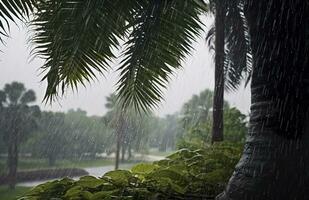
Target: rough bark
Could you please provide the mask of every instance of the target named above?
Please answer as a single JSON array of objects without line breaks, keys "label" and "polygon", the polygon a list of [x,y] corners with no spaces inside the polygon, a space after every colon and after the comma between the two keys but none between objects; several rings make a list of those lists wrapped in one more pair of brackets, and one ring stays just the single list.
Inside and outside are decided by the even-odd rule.
[{"label": "rough bark", "polygon": [[308,37],[308,16],[309,10],[307,1],[299,0],[284,0],[280,1],[258,0],[246,0],[245,11],[250,31],[253,56],[253,72],[251,88],[252,100],[249,132],[248,134],[243,154],[224,192],[218,196],[216,200],[256,200],[265,199],[269,200],[284,199],[291,199],[296,200],[309,199],[309,181],[307,172],[309,168],[309,116],[308,111],[309,103]]},{"label": "rough bark", "polygon": [[212,143],[214,142],[223,141],[223,114],[224,92],[224,64],[225,56],[224,47],[225,41],[224,43],[225,37],[224,28],[225,20],[226,6],[224,0],[217,0],[215,6],[215,25],[216,29],[215,34],[215,86],[214,90],[213,109],[213,116],[212,139]]}]

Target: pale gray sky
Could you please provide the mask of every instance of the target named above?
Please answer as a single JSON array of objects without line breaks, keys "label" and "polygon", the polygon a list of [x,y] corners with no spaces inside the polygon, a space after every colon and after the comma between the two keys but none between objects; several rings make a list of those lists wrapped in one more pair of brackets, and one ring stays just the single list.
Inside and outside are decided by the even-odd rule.
[{"label": "pale gray sky", "polygon": [[[28,89],[34,89],[37,94],[38,99],[37,103],[41,105],[41,108],[45,110],[62,111],[66,111],[72,108],[80,108],[87,111],[89,115],[103,115],[106,111],[105,106],[105,97],[114,91],[117,78],[116,74],[111,71],[104,77],[99,77],[99,80],[88,85],[86,88],[80,87],[78,93],[74,93],[68,89],[66,96],[51,105],[45,105],[41,103],[44,94],[46,83],[40,81],[42,77],[40,67],[44,62],[37,58],[30,60],[30,47],[26,40],[29,34],[25,28],[21,27],[17,28],[14,24],[11,28],[11,37],[6,40],[6,46],[1,46],[2,53],[0,53],[0,89],[2,89],[5,83],[9,83],[13,81],[23,82]],[[183,69],[178,71],[173,77],[165,93],[165,99],[155,112],[161,116],[173,113],[179,110],[184,102],[191,98],[192,94],[197,94],[206,88],[213,89],[214,81],[214,66],[212,56],[209,52],[203,37],[194,46],[196,50],[192,54],[183,65]],[[241,87],[238,92],[225,94],[225,98],[233,105],[240,109],[244,113],[248,115],[250,103],[250,94],[249,87],[245,89]],[[208,19],[206,25],[212,22]]]}]

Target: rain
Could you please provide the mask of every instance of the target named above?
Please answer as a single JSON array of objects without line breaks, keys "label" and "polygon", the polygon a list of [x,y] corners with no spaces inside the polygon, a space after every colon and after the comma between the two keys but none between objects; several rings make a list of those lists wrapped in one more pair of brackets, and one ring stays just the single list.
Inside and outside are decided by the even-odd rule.
[{"label": "rain", "polygon": [[0,3],[0,200],[83,200],[116,199],[149,200],[158,199],[266,200],[298,200],[309,199],[309,179],[307,171],[309,167],[309,142],[308,129],[309,97],[308,93],[309,73],[309,2],[301,0],[259,0],[130,0],[126,1],[116,0],[7,0]]}]

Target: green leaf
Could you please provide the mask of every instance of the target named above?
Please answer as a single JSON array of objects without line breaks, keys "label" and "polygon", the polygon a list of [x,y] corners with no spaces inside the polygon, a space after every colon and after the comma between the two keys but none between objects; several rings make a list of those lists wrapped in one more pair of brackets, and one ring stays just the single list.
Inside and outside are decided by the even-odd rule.
[{"label": "green leaf", "polygon": [[98,187],[104,184],[105,182],[106,184],[106,181],[90,176],[83,176],[85,177],[81,177],[76,183],[79,187],[80,186],[87,188],[91,188],[93,189]]},{"label": "green leaf", "polygon": [[130,179],[134,178],[133,177],[131,173],[129,171],[125,170],[114,170],[116,171],[111,171],[106,173],[106,174],[102,177],[107,178],[113,183],[116,185],[125,186],[129,184]]},{"label": "green leaf", "polygon": [[146,174],[150,173],[156,169],[158,168],[158,166],[153,164],[143,163],[139,164],[138,164],[131,168],[131,172],[133,173],[140,174]]},{"label": "green leaf", "polygon": [[120,78],[117,84],[118,86],[117,91],[124,107],[133,107],[143,111],[147,111],[152,108],[156,107],[163,97],[162,89],[166,88],[167,85],[173,72],[181,67],[182,62],[192,49],[192,44],[199,35],[202,28],[202,24],[199,16],[205,11],[196,1],[190,0],[160,0],[158,1],[140,1],[140,8],[137,9],[128,25],[132,31],[129,35],[129,38],[125,45],[124,57],[118,70],[120,71]]},{"label": "green leaf", "polygon": [[93,197],[92,195],[91,200],[101,200],[111,196],[119,192],[119,190],[114,190],[110,191],[101,191],[93,194]]}]

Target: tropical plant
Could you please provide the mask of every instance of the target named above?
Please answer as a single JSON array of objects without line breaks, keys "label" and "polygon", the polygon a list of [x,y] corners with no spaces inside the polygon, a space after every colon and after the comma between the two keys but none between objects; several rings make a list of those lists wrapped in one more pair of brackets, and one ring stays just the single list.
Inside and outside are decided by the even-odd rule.
[{"label": "tropical plant", "polygon": [[218,199],[222,200],[231,199],[309,199],[307,184],[309,179],[307,172],[309,150],[308,145],[308,86],[309,44],[309,9],[308,2],[299,0],[293,1],[286,0],[280,1],[256,0],[247,0],[245,4],[245,14],[250,32],[253,57],[253,70],[251,87],[252,95],[252,100],[248,139],[246,141],[244,153],[225,191]]},{"label": "tropical plant", "polygon": [[[213,119],[211,115],[213,96],[213,92],[207,89],[197,95],[193,95],[191,99],[183,105],[181,115],[181,122],[185,132],[182,137],[178,138],[177,144],[178,148],[187,148],[196,147],[201,148],[204,146],[209,146],[212,141],[212,123]],[[238,109],[234,107],[230,107],[229,103],[226,100],[224,104],[223,123],[224,129],[225,141],[238,143],[240,142],[244,142],[245,136],[246,131],[247,133],[247,124],[246,115],[242,114]]]},{"label": "tropical plant", "polygon": [[136,165],[129,170],[117,170],[108,172],[99,178],[89,176],[83,177],[76,181],[68,178],[46,183],[38,186],[31,190],[22,199],[26,200],[43,199],[81,199],[86,200],[109,199],[130,199],[135,200],[168,199],[213,199],[224,187],[228,180],[241,153],[242,146],[233,144],[224,143],[212,146],[208,148],[190,150],[186,149],[182,149],[162,160],[152,163],[143,163]]},{"label": "tropical plant", "polygon": [[206,122],[209,118],[210,117],[210,113],[213,107],[213,92],[207,89],[203,91],[198,95],[193,95],[190,100],[185,103],[182,107],[181,114],[181,121],[183,125],[183,128],[187,130]]},{"label": "tropical plant", "polygon": [[16,174],[17,170],[18,158],[19,147],[20,143],[24,141],[30,133],[37,129],[37,118],[39,117],[40,111],[39,106],[30,106],[29,104],[34,102],[36,98],[33,90],[27,90],[22,83],[13,82],[10,84],[6,84],[3,90],[4,91],[0,91],[2,112],[0,114],[0,123],[1,131],[3,135],[3,139],[8,147],[8,173],[9,185],[11,189],[15,189],[16,179]]},{"label": "tropical plant", "polygon": [[[118,45],[117,36],[123,36],[123,27],[129,27],[128,31],[131,36],[126,44],[130,47],[124,52],[128,57],[120,66],[121,75],[118,90],[124,106],[131,104],[146,109],[156,105],[161,96],[161,86],[164,86],[171,72],[179,66],[180,61],[191,48],[188,41],[196,35],[200,29],[198,15],[203,11],[197,1],[128,1],[124,4],[119,1],[43,1],[39,6],[39,11],[34,22],[38,34],[33,40],[39,44],[37,52],[48,58],[45,67],[48,71],[45,77],[49,84],[46,98],[56,95],[58,86],[64,89],[68,85],[74,87],[77,83],[94,78],[93,69],[104,70],[101,63],[113,55],[111,48]],[[308,82],[308,33],[308,1],[298,0],[292,1],[244,0],[244,9],[250,32],[253,64],[252,87],[252,100],[249,137],[243,156],[225,193],[220,199],[241,199],[245,198],[262,199],[308,199],[307,184],[308,177],[306,172],[308,149],[306,129],[308,102],[307,90]],[[142,56],[136,56],[141,52],[147,54],[149,59]],[[108,37],[108,42],[101,40]],[[118,23],[108,23],[112,20]],[[93,18],[99,14],[100,18]],[[171,10],[175,12],[166,12]]]},{"label": "tropical plant", "polygon": [[15,23],[19,20],[25,20],[25,18],[29,17],[30,13],[34,10],[33,6],[36,0],[4,0],[0,2],[0,42],[4,43],[3,36],[6,37],[8,36],[8,32],[10,28],[10,22],[14,22]]},{"label": "tropical plant", "polygon": [[91,80],[96,76],[96,72],[102,73],[107,70],[110,62],[116,57],[115,50],[120,47],[120,40],[125,41],[125,49],[122,53],[122,60],[119,68],[120,74],[117,90],[122,106],[133,107],[143,110],[155,107],[162,98],[162,91],[174,70],[179,68],[186,55],[192,50],[192,44],[202,29],[202,23],[199,16],[207,10],[206,5],[200,0],[171,1],[167,0],[154,1],[146,0],[135,1],[130,0],[125,3],[119,0],[86,0],[71,1],[65,0],[48,0],[46,1],[38,1],[35,17],[32,23],[35,32],[33,41],[36,45],[36,53],[46,59],[44,67],[46,74],[43,79],[48,81],[48,85],[45,98],[52,100],[58,93],[58,89],[64,89],[68,86],[77,87],[77,83],[84,83]]},{"label": "tropical plant", "polygon": [[214,96],[212,137],[212,141],[223,141],[224,130],[223,121],[224,91],[224,87],[228,90],[236,90],[244,79],[246,79],[246,85],[250,79],[252,68],[252,61],[251,56],[250,41],[245,18],[243,14],[243,8],[244,0],[231,0],[227,1],[223,0],[210,0],[210,7],[215,15],[215,25],[209,30],[206,38],[210,49],[215,51],[215,77]]}]

